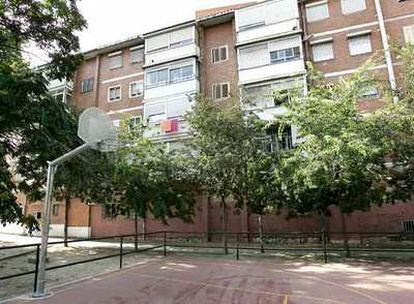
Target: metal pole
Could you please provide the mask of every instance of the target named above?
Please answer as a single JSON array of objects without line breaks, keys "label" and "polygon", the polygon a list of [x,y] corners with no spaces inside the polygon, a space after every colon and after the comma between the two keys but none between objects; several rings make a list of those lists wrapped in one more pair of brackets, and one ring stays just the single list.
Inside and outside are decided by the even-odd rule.
[{"label": "metal pole", "polygon": [[41,241],[38,276],[37,279],[36,290],[32,296],[35,297],[43,297],[47,295],[45,291],[46,269],[47,249],[49,233],[49,229],[51,208],[51,200],[53,191],[53,187],[54,175],[56,171],[58,165],[70,159],[79,154],[84,150],[90,147],[91,143],[86,143],[73,150],[50,162],[49,162],[48,166],[47,179],[46,191],[43,209],[43,213],[41,231]]},{"label": "metal pole", "polygon": [[42,297],[47,295],[45,291],[45,273],[47,253],[47,246],[49,233],[50,211],[51,200],[53,187],[54,174],[56,170],[56,166],[49,163],[48,167],[47,178],[47,185],[43,211],[43,214],[41,230],[41,246],[39,264],[39,271],[37,280],[38,280],[35,293],[34,292],[33,297]]},{"label": "metal pole", "polygon": [[163,235],[164,240],[164,242],[163,240],[164,245],[163,252],[165,257],[167,255],[166,250],[167,242],[166,237],[166,233],[164,230],[164,237]]},{"label": "metal pole", "polygon": [[381,5],[380,0],[375,0],[375,6],[378,19],[382,41],[384,49],[384,53],[387,67],[389,81],[393,96],[393,100],[395,104],[396,103],[398,102],[398,96],[396,96],[396,80],[394,72],[392,58],[391,54],[387,35],[385,25],[382,9]]},{"label": "metal pole", "polygon": [[36,292],[37,286],[38,275],[39,263],[40,246],[38,243],[36,246],[36,261],[35,268],[34,285],[33,292]]},{"label": "metal pole", "polygon": [[119,268],[122,269],[123,259],[123,238],[121,235],[120,240],[120,253]]}]

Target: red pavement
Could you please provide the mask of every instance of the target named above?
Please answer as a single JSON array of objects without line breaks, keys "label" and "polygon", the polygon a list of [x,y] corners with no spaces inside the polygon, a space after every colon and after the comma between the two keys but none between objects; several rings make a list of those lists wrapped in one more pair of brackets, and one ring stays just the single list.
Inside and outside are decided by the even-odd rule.
[{"label": "red pavement", "polygon": [[413,268],[401,266],[379,265],[313,264],[302,262],[278,262],[274,260],[258,261],[250,260],[232,261],[217,258],[185,257],[170,256],[164,259],[144,264],[54,289],[51,297],[39,300],[19,299],[9,302],[15,304],[31,303],[40,304],[87,303],[112,304],[147,303],[164,304],[175,303],[179,304],[194,303],[201,304],[234,303],[241,304],[264,303],[297,304],[332,303],[369,304],[409,304],[414,303],[414,281]]}]

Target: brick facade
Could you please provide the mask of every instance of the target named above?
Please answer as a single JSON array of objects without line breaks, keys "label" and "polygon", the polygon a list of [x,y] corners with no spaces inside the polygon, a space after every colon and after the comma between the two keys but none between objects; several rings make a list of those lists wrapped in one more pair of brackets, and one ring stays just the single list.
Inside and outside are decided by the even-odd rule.
[{"label": "brick facade", "polygon": [[[366,9],[349,15],[344,15],[340,0],[328,0],[329,18],[313,22],[306,22],[305,5],[320,2],[319,0],[299,1],[301,15],[302,35],[306,52],[306,57],[312,59],[312,42],[332,37],[334,58],[330,60],[314,63],[317,69],[324,73],[330,80],[335,81],[341,76],[347,76],[375,54],[384,55],[384,49],[374,0],[366,0]],[[117,120],[127,115],[141,115],[145,96],[129,98],[128,91],[130,81],[144,81],[144,63],[131,64],[130,60],[131,48],[144,43],[142,37],[132,39],[85,53],[86,59],[75,75],[72,99],[76,107],[80,109],[96,106],[108,112],[112,119]],[[200,79],[201,93],[211,97],[212,84],[226,82],[230,83],[230,94],[236,101],[239,89],[238,82],[238,67],[234,10],[249,4],[198,11],[196,14],[196,22],[200,52],[198,62],[200,69]],[[401,220],[414,219],[414,204],[396,204],[391,206],[375,207],[369,212],[356,212],[346,218],[349,231],[380,231],[401,232]],[[87,206],[75,199],[71,204],[69,212],[69,226],[90,226],[92,236],[127,234],[134,232],[134,220],[119,216],[114,219],[104,218],[101,205]],[[195,221],[191,225],[174,218],[168,221],[168,226],[149,218],[146,224],[147,232],[166,229],[171,230],[204,232],[221,230],[221,212],[219,202],[212,200],[210,205],[204,195],[197,199]],[[380,0],[389,42],[404,42],[403,26],[414,25],[414,1],[402,1]],[[287,220],[285,212],[280,215],[264,215],[264,230],[269,232],[288,231],[318,231],[319,219],[312,217],[305,217]],[[230,210],[229,215],[229,231],[258,231],[257,215],[250,214],[245,210]],[[372,52],[360,55],[350,56],[348,36],[361,31],[369,31],[372,48]],[[218,63],[212,63],[211,48],[228,45],[228,60]],[[109,69],[109,54],[119,51],[123,53],[123,66],[116,69]],[[122,97],[120,101],[108,102],[108,87],[121,85]],[[331,209],[330,231],[341,231],[340,216],[337,209]],[[379,63],[374,72],[383,82],[388,87],[388,76],[386,63]],[[361,111],[369,111],[381,106],[381,100],[365,100],[360,103]],[[94,78],[93,92],[81,93],[81,82],[88,78]],[[64,206],[60,203],[59,214],[52,217],[52,224],[63,223]],[[401,69],[397,58],[393,57],[393,67],[398,83]],[[40,210],[41,204],[33,203],[27,205],[27,212],[33,213]],[[139,228],[143,229],[141,220]]]}]

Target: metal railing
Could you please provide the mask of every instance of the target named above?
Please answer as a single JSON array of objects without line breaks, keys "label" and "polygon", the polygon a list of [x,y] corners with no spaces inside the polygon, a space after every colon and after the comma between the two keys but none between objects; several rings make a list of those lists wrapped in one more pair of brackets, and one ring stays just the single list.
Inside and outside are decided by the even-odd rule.
[{"label": "metal railing", "polygon": [[[48,242],[48,246],[55,245],[108,240],[119,250],[107,255],[45,267],[48,271],[111,258],[119,257],[119,270],[123,267],[123,256],[131,254],[160,249],[165,257],[167,254],[167,248],[172,252],[174,248],[205,249],[204,254],[209,249],[222,249],[227,254],[231,250],[238,261],[243,251],[268,252],[304,252],[321,254],[326,264],[330,254],[343,252],[347,253],[368,252],[395,253],[400,252],[412,254],[414,259],[414,234],[395,233],[357,232],[347,232],[346,234],[338,232],[320,232],[298,233],[289,232],[269,233],[235,232],[207,232],[158,231],[150,233],[122,235],[63,241]],[[0,247],[0,251],[28,248],[36,248],[27,252],[35,254],[34,266],[32,270],[0,276],[0,281],[27,275],[34,274],[33,288],[36,292],[39,266],[40,243]],[[125,244],[126,240],[132,240],[135,245],[133,250],[125,251]],[[138,242],[147,244],[147,248],[138,248]],[[380,242],[365,243],[369,240],[380,238]],[[345,237],[347,243],[343,242]],[[222,242],[225,237],[226,242]]]},{"label": "metal railing", "polygon": [[[119,257],[119,269],[122,269],[123,261],[123,256],[134,253],[138,253],[156,249],[164,247],[164,252],[166,255],[166,239],[165,232],[161,231],[162,232],[157,232],[142,234],[117,235],[117,236],[102,237],[83,239],[78,239],[63,241],[57,241],[49,242],[48,246],[52,245],[69,244],[84,242],[89,242],[107,240],[119,239],[119,252],[102,256],[67,263],[63,264],[46,267],[47,271],[96,261],[117,257]],[[14,249],[30,248],[35,247],[36,255],[34,263],[34,269],[17,273],[0,276],[0,281],[23,276],[34,274],[33,289],[34,293],[37,289],[37,282],[39,266],[40,243],[34,243],[30,244],[18,245],[0,247],[0,251],[4,251]],[[129,251],[126,252],[124,248],[124,240],[128,238],[132,238],[136,240],[139,238],[148,239],[154,236],[158,236],[162,235],[163,242],[160,246],[159,244],[145,248],[135,248],[135,250]]]}]

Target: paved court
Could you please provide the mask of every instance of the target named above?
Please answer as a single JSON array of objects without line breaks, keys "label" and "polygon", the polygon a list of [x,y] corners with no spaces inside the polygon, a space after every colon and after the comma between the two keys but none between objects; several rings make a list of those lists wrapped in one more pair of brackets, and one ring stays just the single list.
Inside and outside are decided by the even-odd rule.
[{"label": "paved court", "polygon": [[176,304],[193,303],[201,304],[210,303],[249,303],[312,304],[316,303],[385,304],[405,304],[414,303],[414,268],[400,265],[377,264],[373,265],[359,264],[350,265],[337,263],[324,265],[315,263],[278,261],[269,259],[257,261],[253,260],[230,261],[222,258],[171,256],[166,258],[152,261],[126,269],[52,289],[53,295],[46,299],[34,300],[19,299],[9,302],[14,304],[33,303],[45,304],[74,303],[111,303],[118,304],[137,303]]}]

